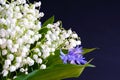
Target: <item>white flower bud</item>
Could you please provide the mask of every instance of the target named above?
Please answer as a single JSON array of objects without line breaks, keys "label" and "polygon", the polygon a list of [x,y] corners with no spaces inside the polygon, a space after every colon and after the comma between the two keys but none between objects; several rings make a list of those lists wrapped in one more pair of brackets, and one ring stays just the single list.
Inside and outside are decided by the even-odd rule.
[{"label": "white flower bud", "polygon": [[5,50],[2,50],[2,55],[6,55],[7,54],[7,50],[3,49]]},{"label": "white flower bud", "polygon": [[36,62],[40,64],[42,63],[42,59],[40,58],[38,58]]},{"label": "white flower bud", "polygon": [[70,43],[74,43],[77,42],[73,39],[70,39],[69,41]]},{"label": "white flower bud", "polygon": [[55,31],[55,35],[59,35],[60,31]]},{"label": "white flower bud", "polygon": [[40,39],[42,36],[41,34],[37,34],[37,35]]},{"label": "white flower bud", "polygon": [[10,49],[12,53],[17,52],[17,49],[13,47],[13,48]]},{"label": "white flower bud", "polygon": [[6,30],[5,29],[1,29],[0,31],[0,35],[1,37],[5,37],[6,35]]},{"label": "white flower bud", "polygon": [[[33,15],[31,14],[26,15],[27,17],[27,19],[34,21],[35,19]],[[32,23],[31,22],[31,24],[32,24]]]},{"label": "white flower bud", "polygon": [[29,49],[30,48],[30,44],[28,44],[25,46]]},{"label": "white flower bud", "polygon": [[12,38],[14,38],[16,34],[16,31],[12,31],[10,34]]},{"label": "white flower bud", "polygon": [[67,45],[66,48],[69,49],[73,48],[73,45]]},{"label": "white flower bud", "polygon": [[81,41],[76,41],[77,46],[78,45],[81,45]]},{"label": "white flower bud", "polygon": [[44,36],[48,39],[47,40],[51,41],[51,39],[49,34],[47,34]]},{"label": "white flower bud", "polygon": [[38,55],[34,54],[33,57],[33,59],[37,60],[38,59]]},{"label": "white flower bud", "polygon": [[47,28],[53,28],[54,26],[55,25],[49,24],[48,23]]},{"label": "white flower bud", "polygon": [[44,64],[43,63],[40,67],[40,69],[46,69],[46,65]]},{"label": "white flower bud", "polygon": [[17,69],[16,68],[13,64],[12,66],[10,66],[9,70],[11,71],[9,72],[13,72]]},{"label": "white flower bud", "polygon": [[49,35],[53,33],[50,31],[47,32],[48,36]]},{"label": "white flower bud", "polygon": [[37,49],[33,49],[35,50],[33,51],[37,53],[40,52],[39,48],[35,48]]},{"label": "white flower bud", "polygon": [[26,2],[26,0],[17,0],[17,3],[20,4],[25,4]]},{"label": "white flower bud", "polygon": [[4,70],[2,71],[3,77],[4,77],[8,75],[8,70]]},{"label": "white flower bud", "polygon": [[39,35],[34,35],[34,38],[37,42],[39,39]]},{"label": "white flower bud", "polygon": [[12,49],[12,45],[7,45],[8,49],[11,50]]},{"label": "white flower bud", "polygon": [[7,40],[7,45],[12,45],[12,40],[8,39],[10,40]]},{"label": "white flower bud", "polygon": [[41,11],[39,14],[39,17],[43,17],[44,15],[43,11],[42,13]]},{"label": "white flower bud", "polygon": [[60,23],[59,21],[53,24],[55,25],[53,26],[57,27],[61,24]]},{"label": "white flower bud", "polygon": [[64,38],[68,38],[70,35],[67,33],[63,33]]},{"label": "white flower bud", "polygon": [[5,60],[5,65],[11,65],[11,60],[7,59],[9,60]]},{"label": "white flower bud", "polygon": [[32,44],[34,43],[35,39],[31,38],[33,39],[29,39],[29,43]]},{"label": "white flower bud", "polygon": [[17,63],[21,63],[22,61],[22,57],[16,57],[16,61]]},{"label": "white flower bud", "polygon": [[70,35],[74,38],[78,38],[78,35],[74,33],[75,34]]},{"label": "white flower bud", "polygon": [[67,41],[66,40],[65,45],[69,45],[69,42]]},{"label": "white flower bud", "polygon": [[44,59],[48,57],[50,54],[49,52],[43,52],[43,55],[42,56]]},{"label": "white flower bud", "polygon": [[7,58],[12,61],[14,59],[14,55],[13,54],[9,54],[8,56],[7,54]]},{"label": "white flower bud", "polygon": [[[11,24],[15,25],[17,20],[15,19],[11,19]],[[15,26],[14,25],[14,27],[15,27]]]},{"label": "white flower bud", "polygon": [[26,0],[21,0],[21,1],[24,5],[26,2]]},{"label": "white flower bud", "polygon": [[20,66],[20,63],[16,63],[15,66],[17,70]]},{"label": "white flower bud", "polygon": [[72,30],[70,28],[68,31],[68,34],[72,34]]},{"label": "white flower bud", "polygon": [[27,70],[25,73],[26,74],[28,74]]},{"label": "white flower bud", "polygon": [[23,64],[27,64],[27,59],[23,59]]},{"label": "white flower bud", "polygon": [[24,72],[26,70],[24,68],[20,68],[20,72]]},{"label": "white flower bud", "polygon": [[70,43],[71,48],[72,47],[75,47],[76,45],[76,43]]},{"label": "white flower bud", "polygon": [[17,32],[20,32],[20,27],[18,26],[16,26],[15,29]]},{"label": "white flower bud", "polygon": [[47,47],[45,45],[41,45],[41,48],[44,49]]},{"label": "white flower bud", "polygon": [[40,53],[39,51],[38,56],[41,56],[41,52]]},{"label": "white flower bud", "polygon": [[17,76],[14,76],[13,79],[17,78]]},{"label": "white flower bud", "polygon": [[40,1],[36,3],[35,2],[35,7],[40,7],[41,6],[41,2]]},{"label": "white flower bud", "polygon": [[52,40],[56,40],[56,36],[53,34],[50,36]]},{"label": "white flower bud", "polygon": [[54,52],[55,50],[55,48],[51,48],[51,52]]},{"label": "white flower bud", "polygon": [[22,39],[23,39],[24,42],[28,41],[29,38],[28,35],[24,35]]},{"label": "white flower bud", "polygon": [[26,52],[24,53],[28,52],[29,49],[28,48],[24,46],[22,50],[22,52]]},{"label": "white flower bud", "polygon": [[34,33],[32,30],[28,30],[27,34],[30,35],[32,35],[33,37]]},{"label": "white flower bud", "polygon": [[19,38],[17,41],[17,43],[21,45],[23,43],[23,39]]},{"label": "white flower bud", "polygon": [[46,52],[50,52],[50,48],[48,47],[45,48]]},{"label": "white flower bud", "polygon": [[21,57],[26,57],[27,55],[27,53],[23,52],[21,53]]},{"label": "white flower bud", "polygon": [[14,8],[16,12],[19,12],[20,10],[19,6],[17,6]]},{"label": "white flower bud", "polygon": [[36,24],[36,29],[39,30],[40,30],[41,26],[41,22],[38,22],[37,26]]},{"label": "white flower bud", "polygon": [[19,44],[15,44],[13,47],[17,49],[19,48]]},{"label": "white flower bud", "polygon": [[27,57],[27,62],[29,66],[30,66],[34,65],[34,60],[33,60],[29,57]]}]

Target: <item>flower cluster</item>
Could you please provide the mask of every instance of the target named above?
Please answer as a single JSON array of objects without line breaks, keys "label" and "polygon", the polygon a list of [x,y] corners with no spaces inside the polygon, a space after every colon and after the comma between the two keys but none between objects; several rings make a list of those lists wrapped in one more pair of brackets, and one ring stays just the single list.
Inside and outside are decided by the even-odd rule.
[{"label": "flower cluster", "polygon": [[82,51],[83,53],[82,48],[83,47],[77,47],[75,48],[69,49],[68,54],[64,54],[61,49],[60,52],[61,55],[60,56],[64,63],[67,64],[65,63],[76,64],[81,64],[81,65],[86,63],[87,61],[83,59],[85,59],[82,55]]},{"label": "flower cluster", "polygon": [[[1,74],[5,77],[9,75],[8,74],[16,71],[16,70],[21,73],[28,74],[30,70],[28,69],[36,64],[37,64],[39,69],[46,69],[47,65],[43,62],[51,55],[55,55],[55,50],[62,48],[63,49],[70,49],[69,53],[67,56],[67,59],[65,59],[66,57],[66,55],[62,54],[61,58],[63,59],[66,64],[66,60],[70,62],[71,63],[81,64],[82,62],[78,58],[83,59],[82,56],[73,53],[79,53],[79,51],[78,49],[72,50],[71,49],[79,45],[81,45],[81,43],[80,39],[77,34],[70,29],[69,30],[65,30],[65,29],[61,27],[61,25],[60,21],[57,22],[52,24],[48,24],[48,25],[42,28],[40,18],[44,16],[44,14],[43,12],[39,12],[39,9],[41,5],[41,2],[36,2],[33,4],[29,4],[25,1],[27,0],[18,0],[10,2],[6,2],[6,0],[0,0],[0,44],[0,59],[1,59],[0,63],[2,66]],[[45,29],[43,28],[47,29],[47,32],[43,34],[45,35],[39,33],[40,30]],[[77,57],[77,59],[73,60],[74,56],[75,58]],[[31,45],[35,44],[35,46],[33,46]],[[77,52],[74,51],[77,50]],[[68,57],[69,55],[69,59]],[[72,57],[73,55],[73,59]]]},{"label": "flower cluster", "polygon": [[[44,14],[37,9],[36,8],[36,7],[40,7],[41,3],[42,2],[38,2],[34,4],[30,5],[26,3],[26,0],[19,0],[9,3],[5,2],[5,0],[2,0],[0,1],[2,5],[0,5],[0,49],[2,57],[3,70],[2,72],[3,76],[7,76],[9,72],[13,72],[20,68],[24,67],[24,65],[27,65],[32,66],[34,64],[34,60],[29,57],[30,45],[32,44],[40,38],[41,38],[41,34],[38,33],[38,32],[41,27],[41,22],[39,20]],[[28,69],[24,70],[27,74],[27,70]],[[21,69],[20,70],[21,72]],[[22,71],[23,73],[23,70]]]},{"label": "flower cluster", "polygon": [[[68,31],[62,28],[60,28],[60,22],[59,21],[53,24],[48,24],[47,26],[48,30],[46,35],[45,33],[45,38],[43,39],[45,39],[44,43],[37,42],[37,48],[36,47],[35,50],[37,49],[38,52],[37,51],[38,55],[40,54],[44,59],[46,58],[51,54],[55,55],[54,54],[54,51],[57,49],[59,49],[59,47],[66,49],[72,48],[76,46],[81,44],[81,42],[77,34],[76,33],[71,31],[71,29],[69,30]],[[42,51],[42,56],[41,54]]]}]

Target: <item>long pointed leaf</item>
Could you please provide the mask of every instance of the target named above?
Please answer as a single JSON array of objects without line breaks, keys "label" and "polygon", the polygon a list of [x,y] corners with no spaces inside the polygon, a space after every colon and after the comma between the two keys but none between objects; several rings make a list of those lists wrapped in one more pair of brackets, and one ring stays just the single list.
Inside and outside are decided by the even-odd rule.
[{"label": "long pointed leaf", "polygon": [[20,76],[14,80],[59,80],[67,78],[76,77],[80,76],[80,75],[83,71],[86,66],[87,65],[80,65],[66,64],[59,64],[55,65],[50,67],[50,68],[43,70],[37,70],[31,73],[26,76],[22,75],[25,77]]},{"label": "long pointed leaf", "polygon": [[42,27],[44,27],[48,25],[48,24],[52,24],[54,21],[54,16],[51,17],[43,23]]},{"label": "long pointed leaf", "polygon": [[96,48],[86,49],[88,48],[83,48],[83,53],[82,54],[84,55],[95,50],[96,50]]}]

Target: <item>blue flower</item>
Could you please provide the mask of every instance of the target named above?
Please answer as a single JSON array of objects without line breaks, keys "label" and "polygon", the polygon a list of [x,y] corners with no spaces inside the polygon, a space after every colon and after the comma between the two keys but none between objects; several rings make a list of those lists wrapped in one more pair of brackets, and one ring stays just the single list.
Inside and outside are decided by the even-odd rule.
[{"label": "blue flower", "polygon": [[60,52],[60,57],[63,61],[63,63],[67,64],[68,63],[73,64],[77,64],[81,65],[86,63],[87,62],[83,56],[82,53],[83,52],[82,47],[77,47],[75,48],[69,49],[68,54],[64,54],[61,49]]}]

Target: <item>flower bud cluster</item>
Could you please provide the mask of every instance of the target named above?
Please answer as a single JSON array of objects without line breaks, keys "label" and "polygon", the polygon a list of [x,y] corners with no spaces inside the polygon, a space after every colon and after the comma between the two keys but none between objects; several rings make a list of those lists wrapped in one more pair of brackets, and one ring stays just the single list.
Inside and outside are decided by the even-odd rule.
[{"label": "flower bud cluster", "polygon": [[13,72],[19,69],[22,72],[28,73],[27,70],[28,69],[22,70],[21,69],[23,69],[25,65],[31,66],[34,65],[35,59],[37,62],[38,63],[42,63],[42,59],[38,58],[34,55],[34,57],[30,57],[29,53],[31,44],[32,44],[36,41],[38,41],[41,37],[41,33],[40,35],[38,31],[41,29],[41,22],[38,20],[45,15],[37,9],[35,8],[41,6],[41,2],[37,2],[33,4],[27,4],[26,0],[17,0],[10,3],[7,3],[6,0],[0,0],[0,34],[0,48],[2,60],[3,69],[1,73],[4,75],[2,76],[6,76],[10,73],[8,72]]},{"label": "flower bud cluster", "polygon": [[71,29],[67,30],[64,29],[60,27],[61,23],[59,21],[53,24],[48,24],[47,26],[48,30],[46,35],[45,36],[45,42],[43,44],[39,42],[37,43],[37,47],[39,47],[40,51],[39,49],[38,53],[42,53],[41,56],[45,59],[52,54],[54,54],[55,50],[61,48],[69,49],[72,48],[76,47],[76,46],[81,44],[81,42],[77,34],[76,33],[71,31]]}]

